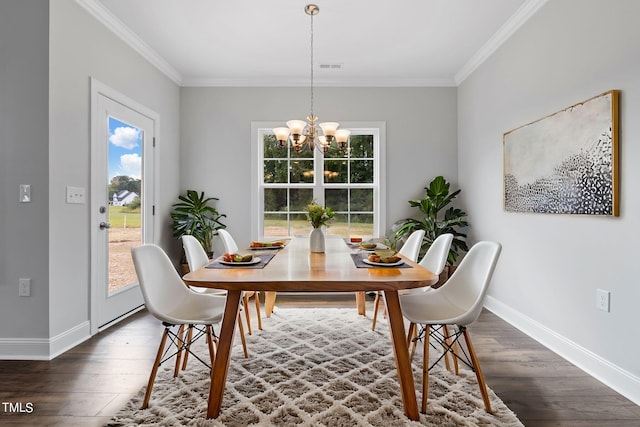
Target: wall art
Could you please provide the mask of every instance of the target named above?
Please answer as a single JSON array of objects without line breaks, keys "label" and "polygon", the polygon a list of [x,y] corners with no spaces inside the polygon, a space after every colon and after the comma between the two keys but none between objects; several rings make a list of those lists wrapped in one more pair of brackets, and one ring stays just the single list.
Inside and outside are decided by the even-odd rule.
[{"label": "wall art", "polygon": [[612,90],[505,133],[503,137],[504,159],[504,205],[507,212],[523,212],[619,216],[618,151],[618,108],[619,90]]}]

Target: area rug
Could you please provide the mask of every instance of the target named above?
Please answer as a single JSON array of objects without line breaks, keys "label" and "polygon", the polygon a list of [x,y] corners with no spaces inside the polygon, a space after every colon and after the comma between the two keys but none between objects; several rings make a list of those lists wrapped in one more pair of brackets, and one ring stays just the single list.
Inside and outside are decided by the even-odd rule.
[{"label": "area rug", "polygon": [[[108,426],[159,425],[168,426],[421,426],[522,426],[518,419],[493,392],[489,390],[494,415],[485,412],[474,374],[466,369],[457,376],[437,366],[430,372],[428,410],[416,422],[408,420],[404,414],[386,319],[380,319],[375,331],[371,331],[371,320],[357,314],[355,309],[279,309],[268,319],[263,319],[263,329],[246,336],[250,357],[245,360],[239,342],[234,345],[220,417],[214,420],[205,419],[210,380],[208,369],[193,358],[177,378],[173,378],[171,363],[161,366],[148,409],[140,410],[144,388],[110,422]],[[417,353],[412,363],[420,405],[421,353]],[[203,343],[196,350],[206,356],[206,348]]]}]

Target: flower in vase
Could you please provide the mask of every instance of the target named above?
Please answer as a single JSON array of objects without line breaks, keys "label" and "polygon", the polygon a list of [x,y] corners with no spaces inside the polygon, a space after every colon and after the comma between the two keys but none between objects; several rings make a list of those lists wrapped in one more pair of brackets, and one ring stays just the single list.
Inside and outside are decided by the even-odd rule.
[{"label": "flower in vase", "polygon": [[327,207],[323,207],[319,205],[314,201],[308,204],[306,213],[308,221],[312,224],[313,228],[318,228],[324,225],[328,225],[329,222],[334,218],[335,214],[332,209]]}]

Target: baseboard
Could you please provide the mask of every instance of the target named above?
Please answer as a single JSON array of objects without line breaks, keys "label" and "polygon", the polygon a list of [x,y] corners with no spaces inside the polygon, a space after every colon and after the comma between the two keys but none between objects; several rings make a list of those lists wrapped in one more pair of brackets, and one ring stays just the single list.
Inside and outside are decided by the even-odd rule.
[{"label": "baseboard", "polygon": [[49,349],[50,355],[50,359],[54,358],[74,347],[90,338],[90,322],[86,321],[50,339],[50,345]]},{"label": "baseboard", "polygon": [[640,406],[640,378],[617,366],[532,319],[518,311],[513,309],[495,298],[489,296],[486,300],[485,307],[492,312],[507,322],[598,380],[636,404]]},{"label": "baseboard", "polygon": [[49,338],[0,338],[0,360],[50,360],[49,355]]},{"label": "baseboard", "polygon": [[51,360],[59,355],[81,343],[90,337],[89,330],[89,321],[80,324],[52,338],[0,338],[0,360]]}]

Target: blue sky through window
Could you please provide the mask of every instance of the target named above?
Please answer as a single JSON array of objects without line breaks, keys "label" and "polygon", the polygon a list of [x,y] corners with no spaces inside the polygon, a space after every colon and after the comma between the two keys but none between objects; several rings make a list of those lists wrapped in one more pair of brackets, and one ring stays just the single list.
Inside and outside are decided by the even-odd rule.
[{"label": "blue sky through window", "polygon": [[109,157],[108,161],[109,177],[109,182],[114,176],[125,175],[137,179],[141,179],[142,147],[142,140],[143,132],[134,126],[122,122],[112,117],[109,117]]}]

